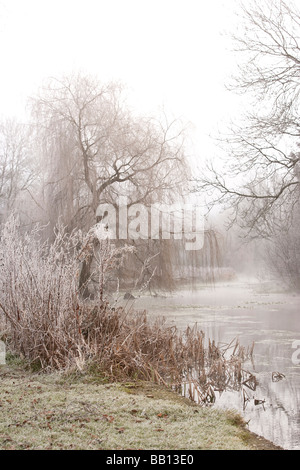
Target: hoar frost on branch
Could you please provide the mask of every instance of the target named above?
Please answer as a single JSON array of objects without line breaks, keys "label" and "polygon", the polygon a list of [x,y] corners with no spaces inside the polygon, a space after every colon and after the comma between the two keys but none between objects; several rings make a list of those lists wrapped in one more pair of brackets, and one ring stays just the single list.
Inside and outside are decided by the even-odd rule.
[{"label": "hoar frost on branch", "polygon": [[[80,263],[88,257],[94,247],[93,238],[97,237],[98,243],[96,256],[99,279],[99,294],[100,306],[105,302],[104,293],[104,286],[110,272],[118,266],[133,249],[125,247],[117,249],[113,246],[108,238],[104,239],[100,237],[102,233],[99,227],[91,229],[88,234],[84,235],[79,231],[68,234],[62,226],[56,227],[54,243],[43,242],[41,236],[43,227],[37,227],[30,232],[22,234],[16,220],[12,216],[4,225],[1,235],[0,258],[0,309],[2,318],[12,331],[14,347],[34,362],[35,358],[41,362],[54,367],[65,365],[70,361],[75,353],[73,346],[85,348],[82,332],[82,324],[84,317],[80,312],[82,303],[79,290]],[[69,352],[69,344],[73,345]]]}]

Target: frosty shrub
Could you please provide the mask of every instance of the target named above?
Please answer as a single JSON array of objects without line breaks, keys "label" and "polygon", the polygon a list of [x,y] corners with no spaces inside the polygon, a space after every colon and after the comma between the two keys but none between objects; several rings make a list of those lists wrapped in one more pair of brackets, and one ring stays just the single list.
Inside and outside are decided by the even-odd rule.
[{"label": "frosty shrub", "polygon": [[4,226],[1,236],[0,259],[0,306],[5,318],[11,329],[11,341],[13,349],[27,358],[32,362],[38,361],[42,366],[60,367],[67,364],[74,352],[74,347],[76,343],[80,344],[80,321],[78,315],[78,297],[77,293],[78,271],[78,262],[76,250],[77,237],[66,235],[61,227],[56,230],[54,243],[50,245],[42,242],[41,234],[38,228],[29,233],[22,236],[15,219],[11,218]]},{"label": "frosty shrub", "polygon": [[[57,227],[53,244],[42,242],[41,231],[37,228],[29,233],[22,235],[15,220],[10,218],[2,230],[0,252],[0,304],[1,330],[4,324],[6,339],[11,351],[24,357],[32,364],[36,364],[44,370],[63,369],[86,371],[93,370],[110,380],[144,379],[159,382],[181,391],[184,384],[184,393],[203,404],[211,403],[214,398],[214,390],[237,389],[245,379],[241,364],[248,353],[238,342],[234,345],[232,353],[227,357],[228,348],[220,349],[210,341],[207,349],[204,344],[204,335],[197,326],[180,331],[174,326],[167,326],[163,319],[149,320],[145,312],[128,311],[121,307],[111,307],[104,295],[105,281],[114,268],[119,266],[132,249],[128,247],[116,248],[98,226],[94,227],[84,237],[80,231],[67,234],[62,227]],[[79,294],[79,274],[81,263],[92,255],[96,258],[95,269],[98,273],[99,296],[93,301],[81,298]]]},{"label": "frosty shrub", "polygon": [[68,366],[87,354],[88,347],[82,334],[81,326],[88,308],[80,299],[78,289],[79,272],[82,261],[89,256],[94,248],[94,238],[98,239],[96,258],[99,272],[99,296],[102,304],[104,299],[103,293],[105,281],[109,271],[113,269],[127,251],[126,247],[122,250],[115,249],[107,238],[100,236],[99,228],[93,228],[84,237],[80,231],[67,234],[62,226],[56,227],[54,243],[42,242],[41,228],[37,227],[30,232],[22,235],[15,219],[11,218],[5,225],[1,235],[0,258],[0,307],[6,327],[9,326],[11,332],[10,339],[12,348],[32,362],[38,362],[42,367],[59,368]]},{"label": "frosty shrub", "polygon": [[102,303],[105,299],[105,289],[112,276],[118,268],[122,266],[125,260],[127,255],[135,251],[134,247],[126,245],[121,247],[116,247],[112,242],[110,238],[110,232],[101,224],[95,224],[89,231],[81,243],[82,247],[79,254],[79,260],[84,261],[91,257],[93,260],[93,268],[89,278],[90,280],[96,278],[96,298]]}]

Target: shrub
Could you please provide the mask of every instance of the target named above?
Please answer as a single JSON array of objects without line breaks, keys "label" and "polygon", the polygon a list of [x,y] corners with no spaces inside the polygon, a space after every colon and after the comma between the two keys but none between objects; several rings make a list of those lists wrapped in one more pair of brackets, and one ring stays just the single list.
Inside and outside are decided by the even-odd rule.
[{"label": "shrub", "polygon": [[11,218],[4,226],[1,237],[0,260],[0,308],[12,351],[27,359],[32,364],[37,364],[44,369],[58,369],[75,368],[83,371],[92,366],[109,380],[135,378],[159,382],[180,390],[186,384],[188,394],[204,403],[213,401],[213,390],[234,387],[242,380],[241,364],[246,351],[237,343],[232,354],[226,357],[227,349],[221,350],[211,341],[205,349],[204,334],[195,327],[179,332],[175,326],[170,327],[161,319],[149,320],[145,312],[126,311],[123,307],[113,308],[103,296],[104,277],[128,251],[126,247],[120,250],[110,245],[109,240],[99,239],[97,257],[102,275],[99,286],[100,296],[96,301],[85,300],[80,297],[78,285],[80,265],[93,247],[93,236],[97,236],[97,230],[90,231],[85,238],[80,232],[68,234],[61,227],[57,228],[54,241],[51,245],[42,242],[41,234],[38,228],[22,236],[15,220]]}]

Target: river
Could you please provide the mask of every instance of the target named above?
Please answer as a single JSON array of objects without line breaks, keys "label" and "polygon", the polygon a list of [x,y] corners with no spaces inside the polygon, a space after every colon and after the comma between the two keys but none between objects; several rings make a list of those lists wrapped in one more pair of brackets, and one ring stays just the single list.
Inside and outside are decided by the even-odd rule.
[{"label": "river", "polygon": [[[211,286],[198,284],[169,294],[163,293],[156,296],[142,295],[133,302],[136,309],[146,309],[149,315],[163,315],[170,323],[182,328],[197,323],[200,329],[204,331],[205,335],[219,343],[227,343],[236,338],[246,347],[255,342],[253,360],[246,363],[244,367],[256,376],[258,383],[257,389],[247,391],[247,401],[245,402],[241,392],[224,392],[218,397],[214,406],[223,408],[228,407],[238,410],[244,417],[250,430],[262,436],[287,450],[300,450],[300,365],[296,364],[300,361],[300,295],[274,289],[269,283],[242,281],[237,283],[218,284]],[[295,350],[292,346],[298,340],[299,344]],[[281,376],[272,376],[273,372],[279,372]]]}]

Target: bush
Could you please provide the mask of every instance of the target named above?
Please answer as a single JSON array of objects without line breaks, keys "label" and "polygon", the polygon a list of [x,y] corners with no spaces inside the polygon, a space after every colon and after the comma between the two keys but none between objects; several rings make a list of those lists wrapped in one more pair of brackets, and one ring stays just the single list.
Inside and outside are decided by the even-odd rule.
[{"label": "bush", "polygon": [[54,243],[50,245],[42,242],[41,231],[37,228],[31,232],[22,236],[15,220],[11,218],[5,225],[1,235],[0,262],[0,306],[6,321],[11,330],[10,339],[14,351],[21,354],[32,362],[40,361],[42,367],[60,367],[65,366],[71,361],[74,354],[74,344],[80,344],[80,325],[77,288],[79,263],[76,248],[77,239],[73,236],[69,236],[60,228],[56,231]]},{"label": "bush", "polygon": [[[234,387],[241,382],[242,374],[241,365],[246,352],[239,344],[235,344],[233,354],[226,357],[227,349],[221,350],[211,341],[206,349],[204,343],[204,334],[195,327],[180,332],[174,327],[168,327],[163,320],[149,321],[145,312],[126,311],[123,307],[113,308],[103,297],[102,284],[98,285],[101,295],[97,301],[87,301],[80,298],[78,285],[80,265],[85,256],[89,256],[93,232],[84,238],[80,233],[67,234],[61,227],[56,230],[54,242],[50,245],[41,241],[40,230],[36,229],[22,237],[14,219],[9,219],[2,232],[0,254],[0,308],[12,351],[44,369],[76,369],[82,371],[92,367],[110,380],[135,379],[151,380],[181,389],[185,382],[187,393],[203,402],[212,402],[214,388]],[[99,240],[98,259],[102,274],[114,266],[114,258],[120,259],[120,251]],[[107,261],[104,266],[104,256]]]}]

